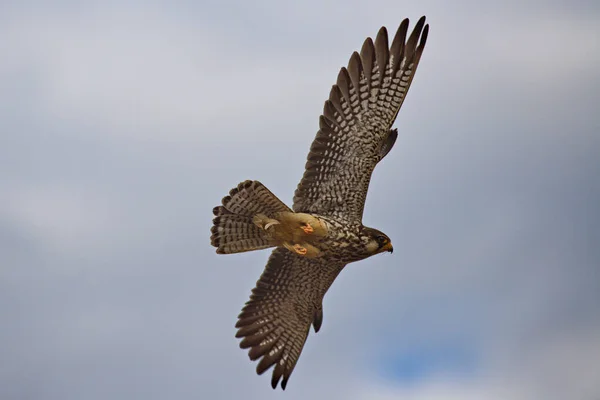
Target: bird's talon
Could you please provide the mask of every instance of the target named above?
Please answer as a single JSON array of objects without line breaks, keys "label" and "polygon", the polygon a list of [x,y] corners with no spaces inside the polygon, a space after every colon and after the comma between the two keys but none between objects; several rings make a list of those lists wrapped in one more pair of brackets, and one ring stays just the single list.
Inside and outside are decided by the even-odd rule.
[{"label": "bird's talon", "polygon": [[294,251],[298,254],[301,255],[306,255],[308,249],[298,244],[297,244],[293,246]]},{"label": "bird's talon", "polygon": [[273,221],[268,223],[264,226],[264,230],[269,230],[267,229],[274,225],[279,224],[281,223],[278,221]]},{"label": "bird's talon", "polygon": [[306,233],[304,234],[312,234],[314,232],[314,228],[308,223],[307,223],[300,228]]}]

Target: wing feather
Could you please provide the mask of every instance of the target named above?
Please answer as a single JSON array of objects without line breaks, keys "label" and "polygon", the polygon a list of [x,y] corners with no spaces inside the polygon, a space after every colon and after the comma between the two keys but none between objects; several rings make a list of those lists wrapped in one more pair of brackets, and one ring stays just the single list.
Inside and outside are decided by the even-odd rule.
[{"label": "wing feather", "polygon": [[355,52],[351,55],[347,68],[342,66],[319,121],[319,130],[307,157],[306,170],[294,196],[294,211],[318,213],[345,219],[351,222],[361,222],[367,192],[372,172],[378,162],[388,153],[396,138],[396,132],[391,129],[414,76],[428,35],[428,27],[423,16],[415,26],[407,40],[409,19],[402,21],[395,35],[390,48],[386,27],[380,29],[374,42],[370,37],[366,39],[359,53]]},{"label": "wing feather", "polygon": [[241,338],[240,347],[249,350],[248,356],[252,360],[259,360],[256,369],[259,375],[274,366],[271,384],[275,389],[281,380],[281,386],[284,390],[288,380],[298,360],[309,332],[310,326],[313,322],[317,331],[322,319],[322,300],[325,293],[344,265],[337,262],[328,262],[322,259],[310,259],[299,256],[283,248],[277,248],[272,252],[266,267],[243,310],[238,317],[236,337]]},{"label": "wing feather", "polygon": [[375,62],[375,57],[374,46],[373,42],[371,38],[367,38],[363,44],[360,54],[360,58],[362,62],[365,80],[367,96],[370,92],[371,86],[371,81],[373,69]]}]

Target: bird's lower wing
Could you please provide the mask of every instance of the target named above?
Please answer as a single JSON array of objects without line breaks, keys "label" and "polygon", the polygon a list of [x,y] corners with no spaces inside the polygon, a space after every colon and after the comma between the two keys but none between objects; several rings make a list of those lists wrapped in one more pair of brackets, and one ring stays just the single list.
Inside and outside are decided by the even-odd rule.
[{"label": "bird's lower wing", "polygon": [[243,338],[239,347],[249,350],[250,360],[259,360],[256,373],[261,374],[274,365],[271,385],[275,389],[282,377],[281,387],[285,389],[288,380],[298,360],[309,332],[311,322],[317,331],[322,321],[322,300],[325,293],[344,265],[337,262],[327,262],[322,259],[310,259],[294,254],[283,248],[277,248],[272,253],[264,271],[253,290],[249,300],[238,317],[236,337]]}]

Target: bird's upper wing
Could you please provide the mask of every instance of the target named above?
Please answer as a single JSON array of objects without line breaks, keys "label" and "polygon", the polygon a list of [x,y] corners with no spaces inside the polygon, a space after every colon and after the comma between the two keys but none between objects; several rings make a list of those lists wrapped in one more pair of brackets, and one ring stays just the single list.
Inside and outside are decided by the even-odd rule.
[{"label": "bird's upper wing", "polygon": [[240,348],[249,348],[249,356],[252,361],[262,357],[257,366],[257,373],[261,374],[274,365],[271,383],[275,389],[283,376],[281,386],[284,390],[303,348],[311,323],[314,325],[315,331],[319,330],[322,320],[322,300],[325,293],[345,264],[337,262],[328,262],[323,259],[309,259],[295,254],[284,248],[276,248],[271,255],[265,269],[245,306],[238,318],[236,337],[243,338],[240,344]]},{"label": "bird's upper wing", "polygon": [[390,130],[405,97],[415,73],[428,36],[428,26],[422,16],[407,40],[408,18],[402,22],[389,48],[386,27],[381,28],[374,43],[370,37],[364,43],[360,53],[353,52],[347,68],[342,68],[326,102],[319,122],[320,128],[308,154],[305,173],[295,193],[293,209],[297,212],[308,212],[331,215],[351,221],[361,221],[370,178],[375,165],[389,152],[397,136],[397,132]]}]

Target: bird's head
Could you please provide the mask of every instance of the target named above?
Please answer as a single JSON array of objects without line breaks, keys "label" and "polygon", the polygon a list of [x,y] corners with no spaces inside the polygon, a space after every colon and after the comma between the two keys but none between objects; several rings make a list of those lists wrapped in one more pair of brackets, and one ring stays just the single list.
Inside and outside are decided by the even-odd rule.
[{"label": "bird's head", "polygon": [[390,239],[387,235],[380,231],[373,228],[363,227],[363,234],[366,241],[366,248],[369,255],[374,255],[386,251],[392,253],[393,251],[393,247]]}]

